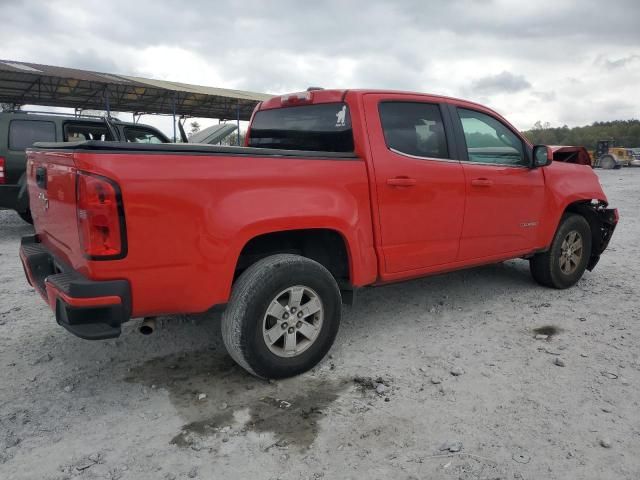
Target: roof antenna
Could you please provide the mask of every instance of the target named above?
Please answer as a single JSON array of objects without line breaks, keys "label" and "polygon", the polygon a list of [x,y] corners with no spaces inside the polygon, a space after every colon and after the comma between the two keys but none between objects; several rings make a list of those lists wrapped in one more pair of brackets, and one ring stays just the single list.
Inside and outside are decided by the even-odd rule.
[{"label": "roof antenna", "polygon": [[306,89],[307,92],[320,90],[324,90],[325,89],[321,87],[311,86]]}]

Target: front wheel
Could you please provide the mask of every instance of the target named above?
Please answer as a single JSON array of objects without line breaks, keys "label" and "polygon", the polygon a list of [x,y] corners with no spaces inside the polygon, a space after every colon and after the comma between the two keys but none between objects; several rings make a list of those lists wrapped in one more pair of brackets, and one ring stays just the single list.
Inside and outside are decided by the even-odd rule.
[{"label": "front wheel", "polygon": [[579,281],[585,270],[591,254],[592,243],[591,230],[589,224],[584,217],[576,214],[571,214],[564,217],[555,235],[550,249],[546,252],[537,254],[530,259],[530,270],[533,277],[537,282],[545,286],[562,289],[572,286]]},{"label": "front wheel", "polygon": [[263,259],[250,266],[236,281],[229,304],[222,318],[222,331],[224,344],[234,360],[251,374],[264,378],[286,378],[305,372],[317,364],[327,353],[335,339],[341,318],[341,297],[337,283],[329,271],[319,263],[301,256],[285,254],[278,254]]}]

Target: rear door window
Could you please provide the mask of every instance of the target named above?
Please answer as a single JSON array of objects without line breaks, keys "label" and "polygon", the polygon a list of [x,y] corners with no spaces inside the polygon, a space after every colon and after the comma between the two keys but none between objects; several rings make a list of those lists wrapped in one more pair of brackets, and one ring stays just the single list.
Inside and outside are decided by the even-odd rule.
[{"label": "rear door window", "polygon": [[166,141],[160,137],[157,133],[149,129],[137,127],[124,127],[124,134],[126,142],[141,143],[146,143],[155,144],[166,143]]},{"label": "rear door window", "polygon": [[56,142],[56,132],[54,122],[47,121],[25,120],[11,120],[9,128],[9,150],[21,151],[31,147],[36,142]]},{"label": "rear door window", "polygon": [[104,123],[76,122],[65,122],[64,129],[64,142],[70,142],[90,140],[113,141],[113,137]]},{"label": "rear door window", "polygon": [[290,107],[258,111],[255,115],[250,130],[249,146],[265,148],[333,152],[354,152],[354,145],[352,129],[348,106],[343,103],[322,104]]},{"label": "rear door window", "polygon": [[436,104],[415,102],[393,101],[380,103],[379,109],[385,140],[388,147],[397,152],[414,156],[429,158],[449,158],[447,143],[440,107]]}]

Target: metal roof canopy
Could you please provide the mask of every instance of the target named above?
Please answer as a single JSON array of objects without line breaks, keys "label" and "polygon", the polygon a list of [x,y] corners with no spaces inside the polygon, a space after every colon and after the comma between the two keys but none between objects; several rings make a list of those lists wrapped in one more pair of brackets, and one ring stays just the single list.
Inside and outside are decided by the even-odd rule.
[{"label": "metal roof canopy", "polygon": [[30,104],[72,108],[79,110],[89,109],[126,112],[137,114],[164,114],[178,116],[241,120],[249,120],[256,103],[272,97],[266,94],[194,85],[136,77],[6,60],[0,60],[0,102],[18,105]]}]

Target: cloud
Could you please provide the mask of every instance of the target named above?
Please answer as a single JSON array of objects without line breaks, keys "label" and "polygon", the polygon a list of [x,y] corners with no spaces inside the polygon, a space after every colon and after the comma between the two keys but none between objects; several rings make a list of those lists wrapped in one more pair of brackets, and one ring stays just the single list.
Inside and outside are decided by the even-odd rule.
[{"label": "cloud", "polygon": [[90,49],[77,50],[73,50],[65,54],[69,65],[79,69],[103,72],[113,72],[118,70],[118,65],[115,60],[100,54],[93,49],[89,48]]},{"label": "cloud", "polygon": [[504,93],[513,93],[528,89],[532,86],[523,75],[515,75],[507,71],[504,71],[498,74],[486,76],[472,82],[471,86],[471,90],[481,94]]},{"label": "cloud", "polygon": [[[640,30],[636,23],[640,15],[640,3],[635,0],[617,0],[603,9],[599,0],[541,0],[532,3],[513,0],[399,0],[395,3],[370,0],[332,0],[302,3],[297,0],[262,0],[226,1],[193,0],[177,8],[175,2],[154,0],[83,0],[50,0],[46,2],[20,2],[0,0],[4,20],[0,35],[0,58],[159,78],[206,85],[278,93],[305,89],[310,85],[341,88],[386,88],[446,94],[479,101],[499,111],[524,130],[538,119],[556,124],[586,124],[594,121],[629,117],[629,104],[640,104],[636,87],[640,82]],[[596,111],[589,108],[591,101],[600,106]]]},{"label": "cloud", "polygon": [[556,100],[557,96],[555,91],[534,91],[532,92],[531,92],[533,96],[545,102],[551,102],[555,100]]},{"label": "cloud", "polygon": [[624,57],[613,60],[604,56],[599,56],[594,63],[607,69],[616,69],[624,67],[632,63],[640,61],[640,55],[634,54]]}]

